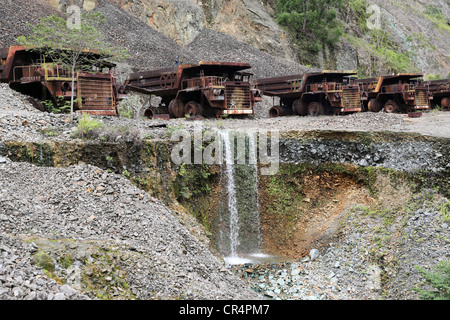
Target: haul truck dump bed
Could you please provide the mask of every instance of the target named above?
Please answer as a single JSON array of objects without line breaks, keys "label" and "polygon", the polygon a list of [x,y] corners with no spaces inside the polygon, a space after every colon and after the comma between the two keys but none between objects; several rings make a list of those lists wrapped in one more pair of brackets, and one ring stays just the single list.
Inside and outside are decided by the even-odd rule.
[{"label": "haul truck dump bed", "polygon": [[157,107],[151,107],[146,110],[146,115],[152,117],[157,114],[166,113],[175,118],[179,118],[187,116],[214,117],[229,115],[233,116],[238,115],[245,116],[252,115],[255,102],[261,101],[260,91],[252,88],[251,79],[253,74],[243,71],[251,67],[246,63],[220,62],[201,62],[197,64],[181,65],[177,67],[134,73],[130,75],[125,84],[126,89],[146,94],[151,94],[161,97],[161,104]]},{"label": "haul truck dump bed", "polygon": [[294,114],[295,115],[321,115],[326,113],[343,114],[353,112],[358,112],[362,110],[360,98],[359,86],[350,84],[349,77],[356,75],[356,71],[334,71],[326,70],[321,72],[309,73],[270,78],[260,79],[256,80],[256,87],[261,90],[264,95],[271,96],[280,98],[280,105],[272,107],[269,112],[271,117]]}]

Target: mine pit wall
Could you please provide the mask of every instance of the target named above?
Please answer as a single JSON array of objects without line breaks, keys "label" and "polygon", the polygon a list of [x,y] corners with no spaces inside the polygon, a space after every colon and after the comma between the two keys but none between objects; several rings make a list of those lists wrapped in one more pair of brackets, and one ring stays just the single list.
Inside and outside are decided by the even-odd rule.
[{"label": "mine pit wall", "polygon": [[[280,134],[280,161],[278,174],[271,176],[258,175],[258,195],[263,245],[263,250],[268,253],[296,257],[304,255],[309,248],[334,236],[339,226],[343,212],[353,205],[399,205],[408,200],[411,195],[422,188],[431,188],[450,198],[450,139],[405,133],[379,132],[295,131]],[[220,249],[220,229],[228,224],[220,218],[220,213],[227,208],[225,189],[223,185],[223,167],[219,165],[173,165],[170,157],[173,144],[168,141],[143,140],[139,143],[110,143],[90,141],[57,142],[53,141],[33,142],[0,142],[0,154],[7,155],[12,161],[26,161],[42,166],[65,167],[83,162],[124,175],[141,188],[168,205],[188,210],[204,227],[214,247]],[[245,214],[250,211],[250,197],[249,166],[241,165],[236,167],[237,203],[244,213],[241,219],[241,230],[255,232],[254,226],[248,224]],[[246,239],[242,237],[241,242],[246,243]]]},{"label": "mine pit wall", "polygon": [[86,140],[88,141],[73,141],[69,142],[49,141],[32,142],[20,141],[21,142],[11,141],[0,143],[0,154],[6,155],[13,161],[29,162],[39,166],[56,167],[66,167],[83,163],[90,164],[125,176],[154,197],[162,200],[166,204],[172,202],[173,188],[173,182],[177,173],[171,171],[170,152],[170,143],[159,141],[155,142],[151,141],[112,143]]}]

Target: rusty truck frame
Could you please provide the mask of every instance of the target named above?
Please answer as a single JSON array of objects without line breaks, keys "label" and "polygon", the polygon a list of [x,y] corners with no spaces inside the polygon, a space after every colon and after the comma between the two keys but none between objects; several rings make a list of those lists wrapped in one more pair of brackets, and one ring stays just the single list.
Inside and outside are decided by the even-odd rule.
[{"label": "rusty truck frame", "polygon": [[430,102],[442,108],[442,110],[446,110],[450,111],[450,79],[441,79],[439,80],[424,81],[420,82],[419,86],[427,90]]},{"label": "rusty truck frame", "polygon": [[[42,101],[52,101],[55,106],[58,102],[58,97],[62,97],[64,101],[70,100],[72,90],[72,75],[70,71],[54,62],[43,54],[36,51],[31,51],[23,46],[12,46],[8,48],[0,48],[0,81],[8,83],[11,88],[34,98],[30,100],[35,107],[43,111],[49,111]],[[119,91],[113,72],[114,64],[103,61],[102,66],[95,66],[103,70],[88,72],[76,72],[74,85],[75,111],[79,113],[86,113],[96,115],[118,115],[118,102],[124,96]]]},{"label": "rusty truck frame", "polygon": [[161,97],[161,103],[157,106],[150,106],[145,111],[145,115],[150,118],[163,117],[181,118],[186,116],[195,118],[197,117],[242,116],[254,115],[254,103],[262,100],[260,91],[253,88],[251,83],[253,74],[243,71],[252,67],[246,63],[201,61],[197,64],[185,64],[169,68],[132,73],[125,82],[125,88],[132,91]]},{"label": "rusty truck frame", "polygon": [[343,114],[362,111],[360,98],[359,86],[350,84],[350,78],[356,75],[357,71],[347,71],[323,70],[325,71],[270,78],[258,79],[255,86],[262,91],[264,96],[280,97],[280,105],[273,105],[269,112],[270,117],[274,117],[286,115],[298,115],[302,116],[307,115],[315,116],[327,113],[338,114]]},{"label": "rusty truck frame", "polygon": [[361,99],[366,110],[374,112],[379,112],[382,108],[386,113],[403,112],[412,112],[420,110],[425,110],[430,108],[430,102],[426,88],[419,85],[423,74],[419,73],[402,73],[386,76],[381,76],[373,78],[359,79],[354,80],[354,83],[360,85]]}]

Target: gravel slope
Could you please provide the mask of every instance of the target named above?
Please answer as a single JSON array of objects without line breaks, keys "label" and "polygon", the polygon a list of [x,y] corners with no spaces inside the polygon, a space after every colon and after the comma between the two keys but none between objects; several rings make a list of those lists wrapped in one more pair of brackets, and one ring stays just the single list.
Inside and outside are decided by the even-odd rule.
[{"label": "gravel slope", "polygon": [[[0,164],[0,203],[1,237],[9,242],[25,237],[44,250],[51,241],[69,239],[73,250],[71,266],[77,264],[83,276],[89,275],[89,265],[97,263],[94,247],[110,253],[113,261],[111,275],[116,281],[107,293],[112,296],[122,280],[127,282],[127,288],[136,299],[254,299],[256,295],[225,268],[223,262],[216,257],[201,243],[191,235],[185,226],[181,224],[177,214],[164,206],[124,178],[89,165],[82,165],[66,168],[45,168],[23,163],[12,163],[7,161]],[[18,295],[10,289],[2,293],[2,298],[30,298],[28,291],[15,275],[22,272],[28,275],[36,269],[27,261],[29,254],[22,255],[23,261],[11,256],[6,248],[1,250],[7,253],[0,257],[0,273],[13,278],[13,287],[21,287],[23,294]],[[11,280],[0,279],[2,289],[10,287]],[[57,251],[47,249],[54,260],[59,261]],[[81,290],[86,290],[91,297],[95,297],[96,291],[87,289],[83,285]],[[60,277],[69,276],[68,270],[55,272]],[[80,252],[85,242],[90,241],[91,247]],[[34,276],[21,278],[34,281]]]}]

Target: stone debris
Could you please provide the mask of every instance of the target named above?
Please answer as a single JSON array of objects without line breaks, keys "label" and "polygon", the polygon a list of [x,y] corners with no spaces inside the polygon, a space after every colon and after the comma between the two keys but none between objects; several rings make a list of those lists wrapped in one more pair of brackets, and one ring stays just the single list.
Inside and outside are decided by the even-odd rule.
[{"label": "stone debris", "polygon": [[424,190],[405,205],[405,209],[388,213],[380,211],[367,213],[368,208],[355,207],[349,211],[349,216],[341,230],[339,237],[333,241],[320,245],[320,249],[311,249],[314,254],[321,253],[313,260],[309,256],[291,261],[269,264],[249,264],[232,266],[233,272],[239,275],[256,291],[271,299],[286,300],[379,300],[383,299],[402,300],[412,300],[420,298],[413,289],[423,285],[424,279],[415,267],[420,266],[428,270],[440,261],[450,260],[450,249],[448,224],[443,222],[444,218],[441,213],[441,204],[449,201],[432,190]]},{"label": "stone debris", "polygon": [[[186,226],[181,224],[177,214],[134,186],[125,178],[90,165],[79,165],[66,168],[45,168],[23,163],[8,162],[0,164],[0,217],[2,221],[0,231],[0,298],[7,299],[96,299],[256,299],[258,295],[245,286],[243,282],[227,270],[223,270],[224,262],[190,234]],[[104,201],[94,192],[97,186],[104,186],[110,189]]]}]

